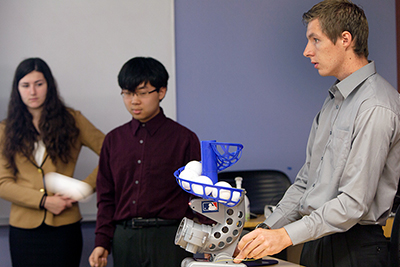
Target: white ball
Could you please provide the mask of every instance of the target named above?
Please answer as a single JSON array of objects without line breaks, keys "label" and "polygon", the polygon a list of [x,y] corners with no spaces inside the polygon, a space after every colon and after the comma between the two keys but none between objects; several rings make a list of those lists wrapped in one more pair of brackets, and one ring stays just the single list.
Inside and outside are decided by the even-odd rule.
[{"label": "white ball", "polygon": [[201,162],[197,161],[190,161],[190,162],[186,164],[185,169],[191,170],[195,172],[196,173],[200,176],[202,172],[202,166]]},{"label": "white ball", "polygon": [[[198,177],[197,173],[189,169],[185,169],[179,174],[179,178],[181,178],[185,180],[191,181],[197,177]],[[181,181],[183,189],[190,190],[190,185],[189,183],[185,181]]]},{"label": "white ball", "polygon": [[238,201],[240,198],[240,192],[236,191],[235,190],[232,194],[232,196],[231,200],[234,202]]},{"label": "white ball", "polygon": [[[213,184],[210,178],[206,176],[199,176],[195,178],[194,177],[193,181],[199,183],[203,184],[204,186],[196,184],[192,184],[192,188],[194,193],[201,195],[205,194],[206,195],[208,196],[212,192],[212,188],[204,185],[213,185]],[[203,190],[204,187],[204,192]]]},{"label": "white ball", "polygon": [[[231,190],[229,190],[213,188],[212,195],[214,198],[218,197],[218,189],[219,191],[219,197],[220,199],[229,200],[231,195]],[[224,181],[220,181],[222,182],[218,182],[214,185],[216,186],[228,188],[232,188],[232,186],[228,183]]]}]

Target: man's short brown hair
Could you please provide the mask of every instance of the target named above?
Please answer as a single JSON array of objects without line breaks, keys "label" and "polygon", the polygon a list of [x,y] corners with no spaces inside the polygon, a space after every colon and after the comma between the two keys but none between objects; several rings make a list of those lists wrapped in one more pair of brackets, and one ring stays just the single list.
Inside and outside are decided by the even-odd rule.
[{"label": "man's short brown hair", "polygon": [[303,21],[306,25],[313,20],[318,19],[323,33],[327,35],[330,40],[335,44],[338,39],[344,31],[348,31],[352,36],[354,41],[355,41],[353,49],[356,54],[368,58],[369,53],[368,50],[368,37],[369,31],[367,19],[363,10],[352,2],[347,0],[325,0],[313,6],[310,10],[303,14]]}]

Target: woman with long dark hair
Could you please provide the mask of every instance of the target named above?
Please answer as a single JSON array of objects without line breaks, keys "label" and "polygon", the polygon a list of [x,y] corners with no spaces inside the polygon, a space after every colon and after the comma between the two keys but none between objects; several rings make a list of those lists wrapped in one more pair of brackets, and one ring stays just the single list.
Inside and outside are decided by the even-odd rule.
[{"label": "woman with long dark hair", "polygon": [[[81,216],[77,202],[67,196],[50,192],[46,189],[44,177],[46,173],[55,172],[72,177],[80,150],[82,146],[86,146],[99,155],[104,137],[103,133],[96,128],[79,112],[65,106],[58,93],[55,80],[48,65],[41,58],[30,58],[21,62],[15,72],[6,120],[2,121],[0,125],[0,143],[1,147],[0,164],[0,197],[11,202],[9,242],[13,267],[24,266],[79,266],[82,248]],[[94,190],[97,171],[97,167],[83,182],[88,183]]]}]

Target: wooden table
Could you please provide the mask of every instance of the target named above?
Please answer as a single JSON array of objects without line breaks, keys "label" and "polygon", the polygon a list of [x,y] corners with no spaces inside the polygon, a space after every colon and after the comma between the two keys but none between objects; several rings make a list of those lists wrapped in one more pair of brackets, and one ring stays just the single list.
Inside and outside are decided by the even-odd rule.
[{"label": "wooden table", "polygon": [[263,215],[257,215],[258,217],[245,222],[244,227],[245,228],[254,228],[260,223],[264,221],[265,221],[265,216]]},{"label": "wooden table", "polygon": [[395,217],[389,217],[386,222],[386,225],[384,226],[383,227],[385,237],[390,238],[393,224],[394,218]]}]

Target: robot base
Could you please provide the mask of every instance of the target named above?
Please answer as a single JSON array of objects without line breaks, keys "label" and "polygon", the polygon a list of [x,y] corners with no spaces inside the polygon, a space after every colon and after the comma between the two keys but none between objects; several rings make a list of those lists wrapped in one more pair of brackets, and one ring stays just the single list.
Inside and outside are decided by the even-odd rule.
[{"label": "robot base", "polygon": [[219,263],[204,261],[199,261],[192,258],[185,258],[181,263],[181,267],[207,267],[211,266],[216,267],[222,266],[220,267],[246,267],[246,265],[242,263],[237,264],[232,262],[223,262]]}]

